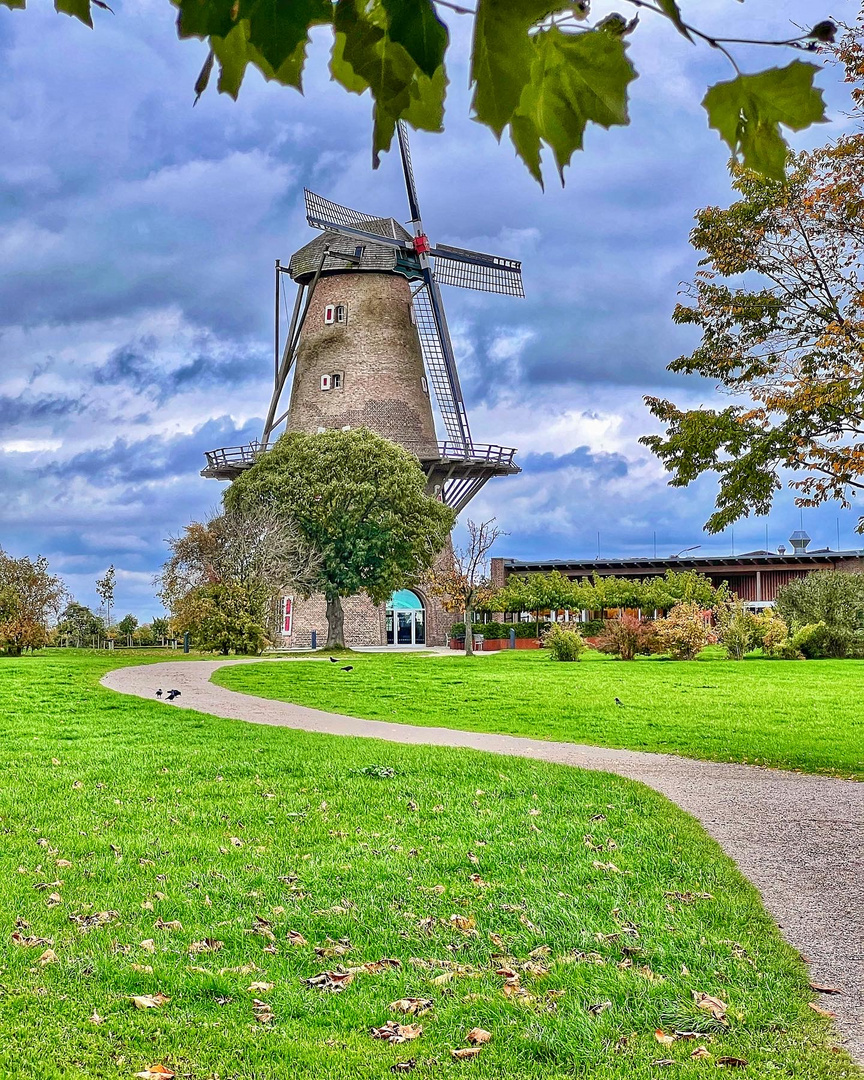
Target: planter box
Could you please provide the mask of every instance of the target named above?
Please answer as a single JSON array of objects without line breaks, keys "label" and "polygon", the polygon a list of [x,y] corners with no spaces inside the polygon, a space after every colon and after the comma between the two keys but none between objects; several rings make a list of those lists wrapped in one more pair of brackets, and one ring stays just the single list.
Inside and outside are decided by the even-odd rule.
[{"label": "planter box", "polygon": [[[500,651],[509,649],[509,639],[494,639],[485,641],[484,640],[483,651]],[[532,649],[540,648],[540,644],[536,639],[530,638],[515,638],[515,647],[517,650]]]}]

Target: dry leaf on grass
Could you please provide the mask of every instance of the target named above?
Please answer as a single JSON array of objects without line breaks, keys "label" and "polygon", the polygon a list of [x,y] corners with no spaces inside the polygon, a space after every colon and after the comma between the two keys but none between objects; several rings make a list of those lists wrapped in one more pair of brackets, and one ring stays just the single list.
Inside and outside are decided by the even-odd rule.
[{"label": "dry leaf on grass", "polygon": [[478,1046],[476,1047],[472,1047],[456,1049],[452,1049],[450,1052],[453,1059],[457,1060],[469,1060],[475,1058],[481,1053],[482,1047]]},{"label": "dry leaf on grass", "polygon": [[273,1019],[272,1007],[267,1003],[253,998],[253,1012],[255,1019],[258,1023],[265,1024],[270,1023]]},{"label": "dry leaf on grass", "polygon": [[95,1010],[89,1018],[89,1022],[95,1025],[101,1025],[104,1021],[104,1017],[99,1016],[99,1015]]},{"label": "dry leaf on grass", "polygon": [[289,929],[287,936],[287,940],[290,945],[299,947],[308,945],[307,939],[300,933]]},{"label": "dry leaf on grass", "polygon": [[704,1045],[700,1045],[692,1051],[690,1057],[695,1060],[709,1058],[712,1056]]},{"label": "dry leaf on grass", "polygon": [[356,973],[363,972],[371,974],[377,974],[386,969],[400,969],[402,965],[400,960],[393,958],[382,957],[379,961],[366,962],[358,967],[348,969],[352,973]]},{"label": "dry leaf on grass", "polygon": [[748,1061],[742,1058],[731,1056],[724,1056],[716,1058],[716,1064],[719,1066],[743,1068],[747,1067]]},{"label": "dry leaf on grass", "polygon": [[135,1007],[142,1010],[161,1007],[166,1003],[171,1000],[169,996],[159,993],[151,995],[145,995],[133,996],[131,1000]]},{"label": "dry leaf on grass", "polygon": [[48,964],[59,962],[59,958],[53,949],[49,948],[43,952],[39,958],[39,963],[42,967]]},{"label": "dry leaf on grass", "polygon": [[[250,962],[241,966],[233,967],[227,967],[220,969],[219,974],[221,976],[228,974],[238,974],[245,975],[260,971],[262,970],[253,963]],[[205,969],[197,969],[200,970],[207,970]]]},{"label": "dry leaf on grass", "polygon": [[352,982],[354,977],[353,973],[349,972],[325,971],[303,980],[304,984],[311,988],[337,993],[342,991]]},{"label": "dry leaf on grass", "polygon": [[49,909],[60,905],[63,901],[61,896],[59,893],[53,892],[46,898],[46,905]]},{"label": "dry leaf on grass", "polygon": [[14,931],[11,936],[13,944],[23,947],[31,948],[36,947],[53,945],[53,939],[39,937],[32,935],[23,935],[18,931]]},{"label": "dry leaf on grass", "polygon": [[811,982],[809,984],[810,989],[818,993],[829,995],[841,995],[844,991],[841,989],[836,987],[818,984]]},{"label": "dry leaf on grass", "polygon": [[220,951],[224,945],[222,941],[211,938],[205,938],[190,944],[188,950],[191,955],[196,955],[202,953],[210,953]]},{"label": "dry leaf on grass", "polygon": [[591,1015],[599,1015],[603,1012],[612,1007],[612,1000],[606,1000],[587,1006],[587,1012]]},{"label": "dry leaf on grass", "polygon": [[422,1025],[401,1024],[392,1020],[379,1027],[370,1028],[371,1037],[385,1040],[393,1044],[397,1044],[416,1039],[421,1035],[423,1030]]},{"label": "dry leaf on grass", "polygon": [[668,1067],[673,1066],[677,1063],[674,1059],[668,1058],[658,1059],[651,1062],[651,1065],[655,1067]]},{"label": "dry leaf on grass", "polygon": [[728,1006],[719,999],[699,991],[693,991],[693,998],[698,1008],[710,1012],[717,1020],[724,1020]]},{"label": "dry leaf on grass", "polygon": [[152,939],[147,939],[139,943],[139,947],[149,953],[154,953],[156,949],[155,941]]},{"label": "dry leaf on grass", "polygon": [[66,859],[60,858],[56,860],[55,864],[57,868],[67,869],[72,867],[72,862]]},{"label": "dry leaf on grass", "polygon": [[405,998],[392,1002],[389,1006],[390,1010],[404,1013],[410,1015],[422,1016],[427,1013],[433,1008],[434,1002],[430,999],[412,998]]},{"label": "dry leaf on grass", "polygon": [[259,992],[267,992],[273,989],[274,985],[273,983],[263,982],[254,982],[247,987],[248,992],[258,993]]},{"label": "dry leaf on grass", "polygon": [[675,1035],[666,1034],[662,1029],[657,1029],[654,1033],[656,1041],[662,1045],[671,1045],[677,1040]]},{"label": "dry leaf on grass", "polygon": [[182,923],[178,920],[165,921],[159,916],[154,924],[155,929],[171,932],[172,931],[183,931]]},{"label": "dry leaf on grass", "polygon": [[812,1003],[808,1003],[810,1009],[818,1015],[827,1018],[836,1018],[836,1013],[830,1010],[826,1009],[811,1002]]},{"label": "dry leaf on grass", "polygon": [[396,1074],[406,1073],[412,1071],[417,1065],[416,1059],[411,1058],[400,1062],[396,1062],[390,1066],[390,1072]]},{"label": "dry leaf on grass", "polygon": [[488,1031],[479,1027],[470,1029],[466,1036],[466,1041],[471,1044],[478,1046],[489,1042],[493,1035]]},{"label": "dry leaf on grass", "polygon": [[465,933],[469,933],[474,930],[476,924],[473,916],[466,916],[458,914],[452,914],[449,918],[448,922],[451,927]]},{"label": "dry leaf on grass", "polygon": [[143,965],[135,963],[130,965],[131,970],[143,974],[152,974],[153,970],[152,966],[148,965]]},{"label": "dry leaf on grass", "polygon": [[109,910],[87,914],[82,913],[69,915],[69,920],[77,925],[81,931],[86,933],[94,929],[99,929],[103,927],[119,920],[121,915],[115,910]]},{"label": "dry leaf on grass", "polygon": [[135,1074],[136,1080],[171,1080],[175,1077],[175,1073],[163,1064],[156,1063],[150,1065],[145,1069]]}]

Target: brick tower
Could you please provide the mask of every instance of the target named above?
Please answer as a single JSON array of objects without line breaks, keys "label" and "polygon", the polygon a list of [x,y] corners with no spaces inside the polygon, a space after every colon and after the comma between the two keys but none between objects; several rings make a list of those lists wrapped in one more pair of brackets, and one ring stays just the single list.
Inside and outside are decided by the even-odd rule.
[{"label": "brick tower", "polygon": [[[282,423],[287,431],[314,432],[363,426],[415,453],[427,478],[427,490],[459,512],[492,476],[517,473],[513,449],[472,442],[438,283],[519,296],[523,295],[519,262],[443,245],[432,247],[422,229],[405,127],[400,124],[398,134],[411,215],[412,234],[394,219],[361,214],[306,191],[307,221],[323,232],[295,253],[287,267],[276,262],[276,342],[274,387],[260,443],[209,451],[204,476],[231,480],[266,453]],[[346,642],[350,645],[443,645],[452,618],[419,586],[396,593],[387,605],[375,606],[364,595],[344,600]],[[324,641],[325,607],[323,596],[306,601],[284,598],[283,646],[308,647],[316,630],[319,643]],[[286,273],[298,286],[285,342],[280,342],[280,290]],[[448,439],[438,442],[429,388],[433,389]],[[294,372],[288,407],[280,412],[290,373]],[[449,547],[440,559],[453,557]]]}]

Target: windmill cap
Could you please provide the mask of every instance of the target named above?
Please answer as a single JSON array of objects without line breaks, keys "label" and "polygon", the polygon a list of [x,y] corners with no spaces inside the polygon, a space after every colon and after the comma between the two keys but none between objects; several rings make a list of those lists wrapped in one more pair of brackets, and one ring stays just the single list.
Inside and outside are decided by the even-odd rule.
[{"label": "windmill cap", "polygon": [[[399,250],[389,245],[378,245],[369,241],[328,230],[319,234],[292,255],[289,265],[289,273],[295,281],[309,280],[318,271],[325,248],[329,248],[321,272],[393,271],[402,257]],[[394,218],[380,218],[362,223],[364,229],[404,242],[406,248],[413,248],[413,236]]]}]

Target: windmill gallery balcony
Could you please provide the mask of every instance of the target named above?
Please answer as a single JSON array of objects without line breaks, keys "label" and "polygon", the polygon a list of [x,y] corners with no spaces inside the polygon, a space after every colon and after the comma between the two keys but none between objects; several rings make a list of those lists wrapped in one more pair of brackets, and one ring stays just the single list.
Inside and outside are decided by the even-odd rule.
[{"label": "windmill gallery balcony", "polygon": [[[444,502],[458,513],[492,476],[515,475],[521,471],[514,461],[515,449],[491,444],[473,443],[463,446],[457,442],[438,442],[438,456],[431,458],[425,450],[418,453],[418,459],[431,486],[440,492]],[[256,441],[242,446],[226,447],[206,452],[207,465],[200,474],[205,477],[222,480],[232,480],[251,467],[270,449],[270,445]]]}]

